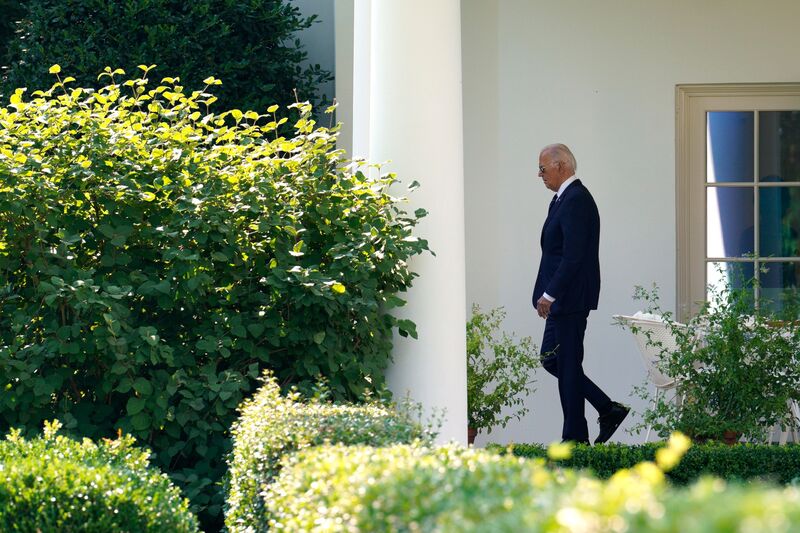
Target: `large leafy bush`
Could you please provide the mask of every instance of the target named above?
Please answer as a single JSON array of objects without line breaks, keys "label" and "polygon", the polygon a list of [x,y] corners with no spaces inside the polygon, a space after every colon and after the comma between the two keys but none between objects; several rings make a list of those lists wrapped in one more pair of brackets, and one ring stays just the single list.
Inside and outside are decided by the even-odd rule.
[{"label": "large leafy bush", "polygon": [[6,1],[11,11],[1,10],[0,39],[18,16],[22,21],[10,43],[6,62],[0,62],[6,69],[0,89],[8,98],[15,88],[46,89],[53,83],[43,69],[54,63],[60,64],[77,78],[80,86],[100,88],[96,76],[106,65],[118,66],[132,72],[138,64],[157,64],[162,72],[178,75],[187,86],[198,87],[207,76],[214,75],[225,81],[215,92],[224,108],[255,109],[262,113],[271,104],[288,105],[295,100],[294,89],[302,100],[316,101],[318,85],[331,77],[317,65],[301,67],[307,56],[296,34],[313,24],[316,17],[304,17],[289,0],[153,0],[125,2],[106,0],[26,0],[22,2],[0,0],[0,7]]},{"label": "large leafy bush", "polygon": [[21,89],[14,92],[11,105],[0,110],[0,388],[0,426],[36,430],[45,419],[58,417],[68,429],[93,438],[111,435],[120,427],[154,449],[156,462],[184,488],[196,508],[205,508],[208,516],[221,516],[223,456],[230,448],[227,432],[239,403],[254,386],[262,368],[271,367],[282,384],[292,383],[307,391],[324,375],[336,399],[358,399],[368,390],[382,390],[391,348],[392,328],[413,332],[413,323],[395,320],[389,313],[413,279],[405,260],[427,247],[411,233],[419,215],[405,215],[387,189],[394,176],[369,178],[335,149],[335,132],[314,125],[309,104],[297,105],[301,114],[293,139],[277,135],[276,105],[266,115],[236,110],[215,114],[206,110],[212,95],[198,90],[187,95],[173,78],[153,87],[145,78],[122,81],[109,68],[104,77],[112,82],[97,91],[70,88],[68,79],[29,101]]},{"label": "large leafy bush", "polygon": [[554,532],[575,531],[597,533],[620,530],[632,533],[669,532],[796,531],[800,526],[800,491],[795,487],[780,489],[758,484],[739,485],[706,478],[687,488],[674,488],[665,482],[664,471],[680,459],[680,450],[670,445],[658,459],[658,463],[646,462],[618,472],[605,482],[589,474],[550,466],[543,460],[527,460],[497,456],[485,451],[451,446],[436,448],[400,445],[387,448],[328,446],[307,449],[291,457],[265,496],[271,510],[271,524],[277,531],[337,532],[361,531],[388,532]]},{"label": "large leafy bush", "polygon": [[317,399],[302,402],[296,392],[283,396],[275,379],[267,372],[263,385],[252,398],[245,401],[241,408],[241,416],[233,427],[234,448],[229,461],[228,490],[226,501],[226,525],[229,531],[265,531],[270,520],[263,494],[281,470],[281,461],[296,451],[326,443],[339,443],[347,445],[365,444],[383,446],[398,443],[431,442],[433,434],[413,419],[413,412],[407,409],[395,410],[383,405],[374,403],[356,406],[331,404]]},{"label": "large leafy bush", "polygon": [[78,442],[56,434],[59,423],[46,424],[44,436],[28,440],[15,431],[0,443],[0,531],[32,532],[77,531],[104,533],[114,531],[141,532],[197,532],[197,520],[188,509],[188,503],[164,474],[149,466],[148,453],[133,446],[133,439],[129,436],[95,443],[88,439]]}]

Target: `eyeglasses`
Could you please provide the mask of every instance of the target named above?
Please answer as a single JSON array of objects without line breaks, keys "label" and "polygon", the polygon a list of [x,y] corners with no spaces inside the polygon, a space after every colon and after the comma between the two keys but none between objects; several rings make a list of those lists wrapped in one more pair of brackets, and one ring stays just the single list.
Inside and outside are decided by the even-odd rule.
[{"label": "eyeglasses", "polygon": [[554,162],[551,162],[546,165],[540,165],[538,166],[539,170],[540,173],[544,173],[547,167],[555,164],[559,164],[561,162],[557,161],[552,161]]}]

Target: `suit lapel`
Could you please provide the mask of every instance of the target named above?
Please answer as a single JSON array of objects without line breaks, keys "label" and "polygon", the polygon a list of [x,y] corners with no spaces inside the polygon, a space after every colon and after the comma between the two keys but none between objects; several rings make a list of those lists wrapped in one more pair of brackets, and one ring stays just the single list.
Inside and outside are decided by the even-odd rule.
[{"label": "suit lapel", "polygon": [[577,179],[567,187],[562,193],[562,194],[549,210],[548,214],[542,228],[542,241],[544,236],[544,232],[550,221],[554,219],[559,208],[563,203],[566,197],[572,190],[573,193],[582,182],[578,179]]}]

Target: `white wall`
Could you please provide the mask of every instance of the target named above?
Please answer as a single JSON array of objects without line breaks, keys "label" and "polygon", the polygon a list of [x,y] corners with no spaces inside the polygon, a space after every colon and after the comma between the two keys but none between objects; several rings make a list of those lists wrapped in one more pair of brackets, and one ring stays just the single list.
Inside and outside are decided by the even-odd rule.
[{"label": "white wall", "polygon": [[[530,296],[540,256],[539,235],[552,193],[545,189],[536,173],[538,150],[547,143],[564,142],[572,148],[578,160],[578,174],[593,194],[601,212],[601,265],[603,281],[599,309],[591,314],[586,337],[585,371],[613,398],[642,409],[641,401],[628,397],[634,387],[646,377],[630,334],[610,325],[612,314],[636,312],[638,305],[630,298],[635,284],[659,283],[666,308],[674,309],[676,284],[675,199],[675,85],[687,83],[792,82],[800,81],[800,30],[800,2],[793,0],[732,1],[728,0],[675,0],[671,1],[609,0],[602,2],[571,0],[462,0],[462,39],[463,45],[467,304],[478,302],[485,308],[501,305],[508,311],[507,328],[540,341],[544,325],[531,307]],[[561,413],[554,379],[541,369],[537,374],[537,391],[528,403],[532,412],[521,421],[477,438],[477,442],[547,442],[560,439]],[[586,405],[591,437],[596,435],[595,411]],[[632,443],[642,439],[620,432],[613,438]]]}]

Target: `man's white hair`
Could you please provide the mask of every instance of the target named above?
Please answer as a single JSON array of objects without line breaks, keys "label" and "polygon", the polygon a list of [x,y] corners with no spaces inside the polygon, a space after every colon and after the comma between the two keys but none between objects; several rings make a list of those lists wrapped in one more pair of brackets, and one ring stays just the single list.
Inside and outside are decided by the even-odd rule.
[{"label": "man's white hair", "polygon": [[560,143],[557,143],[546,146],[542,151],[542,153],[547,153],[552,159],[552,160],[561,162],[569,166],[573,172],[577,171],[577,162],[571,150],[565,145]]}]

